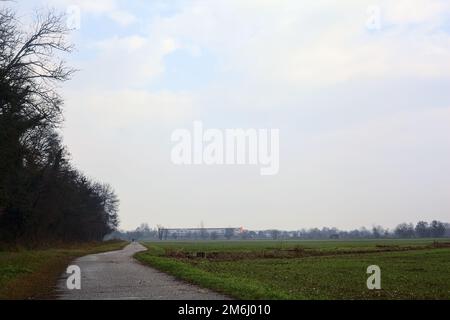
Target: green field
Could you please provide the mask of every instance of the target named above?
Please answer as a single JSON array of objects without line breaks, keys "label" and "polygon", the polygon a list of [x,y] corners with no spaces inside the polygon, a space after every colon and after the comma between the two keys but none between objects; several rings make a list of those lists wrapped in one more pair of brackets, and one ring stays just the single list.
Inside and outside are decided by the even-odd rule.
[{"label": "green field", "polygon": [[[136,258],[142,262],[169,273],[181,279],[221,292],[238,299],[450,299],[450,240],[419,240],[307,241],[222,241],[200,242],[155,242],[145,243],[149,251],[137,254]],[[368,290],[366,284],[367,277],[366,270],[369,265],[378,265],[381,269],[381,290]]]},{"label": "green field", "polygon": [[128,242],[116,241],[111,242],[64,245],[47,249],[33,250],[18,249],[10,250],[0,250],[0,299],[46,299],[53,298],[54,290],[58,277],[63,273],[69,262],[78,257],[90,254],[114,250],[119,250],[125,246]]}]

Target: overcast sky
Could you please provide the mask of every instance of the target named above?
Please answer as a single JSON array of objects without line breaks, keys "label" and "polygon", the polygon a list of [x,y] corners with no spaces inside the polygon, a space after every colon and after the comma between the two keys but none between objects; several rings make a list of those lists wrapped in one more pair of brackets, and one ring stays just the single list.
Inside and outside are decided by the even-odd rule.
[{"label": "overcast sky", "polygon": [[[202,220],[207,227],[241,227],[252,229],[280,228],[289,229],[328,226],[348,229],[379,224],[392,228],[398,223],[435,219],[450,221],[450,2],[446,0],[348,0],[344,1],[216,0],[212,1],[114,0],[22,0],[13,5],[24,19],[31,18],[33,8],[54,7],[63,11],[73,4],[81,8],[81,28],[71,35],[78,50],[68,58],[71,65],[80,70],[61,90],[66,101],[63,134],[75,164],[89,175],[113,185],[121,200],[121,229],[131,229],[144,222],[172,227],[197,227]],[[170,160],[172,131],[179,128],[192,128],[193,120],[201,120],[206,128],[280,128],[280,172],[274,176],[261,176],[256,166],[174,166]],[[380,13],[379,26],[370,19],[378,9]]]}]

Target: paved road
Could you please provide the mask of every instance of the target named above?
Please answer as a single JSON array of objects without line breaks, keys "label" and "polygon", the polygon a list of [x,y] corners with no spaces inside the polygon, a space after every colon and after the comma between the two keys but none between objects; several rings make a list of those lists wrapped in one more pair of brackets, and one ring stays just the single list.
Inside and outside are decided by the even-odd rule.
[{"label": "paved road", "polygon": [[177,280],[173,277],[143,265],[136,261],[132,257],[136,252],[145,251],[145,247],[137,243],[132,243],[122,250],[91,255],[86,256],[75,260],[72,264],[80,267],[81,271],[81,290],[68,290],[66,285],[67,275],[63,274],[57,285],[57,295],[59,299],[141,299],[182,300],[186,299],[195,300],[207,300],[226,299],[226,297],[211,291],[194,286]]}]

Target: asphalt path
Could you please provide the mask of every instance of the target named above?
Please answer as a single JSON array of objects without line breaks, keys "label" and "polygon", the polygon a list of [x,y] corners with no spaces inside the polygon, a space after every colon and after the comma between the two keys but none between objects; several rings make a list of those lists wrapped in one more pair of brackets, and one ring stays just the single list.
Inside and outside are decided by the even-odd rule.
[{"label": "asphalt path", "polygon": [[73,300],[86,300],[97,299],[101,300],[110,299],[115,299],[181,300],[212,300],[227,299],[226,297],[217,293],[178,280],[173,277],[149,267],[141,264],[133,258],[134,254],[141,251],[146,251],[145,247],[138,243],[131,243],[122,250],[90,255],[85,256],[74,260],[71,264],[79,267],[81,271],[81,289],[68,290],[67,285],[67,279],[69,275],[64,273],[58,282],[56,291],[58,299]]}]

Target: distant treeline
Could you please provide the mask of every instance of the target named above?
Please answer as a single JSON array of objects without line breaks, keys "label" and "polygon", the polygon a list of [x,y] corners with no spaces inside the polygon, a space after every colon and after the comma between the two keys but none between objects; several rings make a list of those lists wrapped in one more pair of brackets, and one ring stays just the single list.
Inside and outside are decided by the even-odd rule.
[{"label": "distant treeline", "polygon": [[66,41],[68,31],[64,17],[51,12],[37,15],[34,23],[25,30],[15,13],[6,8],[0,8],[0,241],[35,245],[43,242],[60,241],[83,241],[102,240],[105,235],[113,231],[117,226],[118,199],[109,185],[92,181],[70,164],[68,152],[62,144],[60,136],[57,131],[62,122],[62,99],[56,91],[57,84],[68,80],[75,70],[67,67],[60,57],[62,53],[70,52],[72,48]]},{"label": "distant treeline", "polygon": [[399,225],[393,230],[386,229],[380,226],[375,226],[370,229],[362,228],[349,231],[343,231],[336,228],[318,228],[304,229],[292,231],[275,230],[277,229],[256,231],[244,230],[238,233],[227,232],[222,236],[205,231],[193,232],[186,233],[182,238],[179,234],[168,234],[161,238],[161,230],[165,229],[160,226],[154,229],[150,228],[147,224],[143,224],[132,231],[117,231],[107,236],[112,239],[135,240],[242,240],[284,240],[288,239],[309,240],[344,239],[379,239],[410,238],[437,238],[450,237],[450,224],[436,221],[429,222],[420,221],[415,225],[411,223],[403,223]]}]

